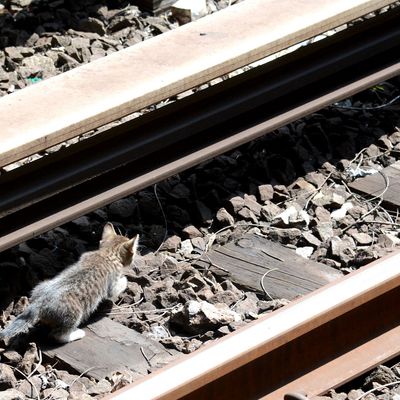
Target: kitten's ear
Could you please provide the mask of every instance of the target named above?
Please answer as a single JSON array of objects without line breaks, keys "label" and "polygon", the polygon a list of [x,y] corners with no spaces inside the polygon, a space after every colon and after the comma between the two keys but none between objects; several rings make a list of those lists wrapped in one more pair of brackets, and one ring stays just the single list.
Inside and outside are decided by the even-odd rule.
[{"label": "kitten's ear", "polygon": [[139,238],[139,235],[136,235],[136,236],[123,244],[123,247],[127,250],[134,255],[135,255],[137,250]]},{"label": "kitten's ear", "polygon": [[106,241],[111,239],[117,235],[112,224],[108,222],[104,227],[103,230],[102,237],[102,241]]}]

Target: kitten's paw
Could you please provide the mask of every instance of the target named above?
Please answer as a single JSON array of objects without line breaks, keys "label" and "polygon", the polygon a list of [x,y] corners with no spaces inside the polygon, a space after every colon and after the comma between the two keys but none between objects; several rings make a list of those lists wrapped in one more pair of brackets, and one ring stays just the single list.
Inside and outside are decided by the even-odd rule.
[{"label": "kitten's paw", "polygon": [[86,335],[85,334],[84,330],[80,329],[77,329],[74,331],[63,334],[58,334],[54,335],[54,337],[58,342],[62,343],[66,343],[81,339],[82,338]]},{"label": "kitten's paw", "polygon": [[81,339],[85,336],[85,331],[81,329],[76,329],[76,330],[70,333],[69,336],[69,342]]},{"label": "kitten's paw", "polygon": [[113,295],[114,298],[118,297],[121,293],[125,291],[127,287],[127,279],[124,275],[123,277],[119,278],[114,287],[113,293],[114,297]]}]

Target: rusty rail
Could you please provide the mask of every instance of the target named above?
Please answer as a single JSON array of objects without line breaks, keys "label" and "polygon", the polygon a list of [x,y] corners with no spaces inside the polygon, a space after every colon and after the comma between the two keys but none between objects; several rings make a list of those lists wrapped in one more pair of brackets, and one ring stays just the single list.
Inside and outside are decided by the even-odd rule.
[{"label": "rusty rail", "polygon": [[143,400],[196,399],[256,399],[281,400],[288,392],[305,392],[311,398],[343,384],[383,362],[400,354],[400,343],[398,339],[400,332],[400,316],[395,307],[400,295],[400,253],[396,253],[359,270],[296,301],[197,351],[129,386],[106,398],[116,400],[139,399]]},{"label": "rusty rail", "polygon": [[399,10],[398,8],[293,53],[151,113],[32,163],[0,176],[0,251],[145,187],[180,171],[262,135],[323,107],[398,74],[400,70],[400,41]]}]

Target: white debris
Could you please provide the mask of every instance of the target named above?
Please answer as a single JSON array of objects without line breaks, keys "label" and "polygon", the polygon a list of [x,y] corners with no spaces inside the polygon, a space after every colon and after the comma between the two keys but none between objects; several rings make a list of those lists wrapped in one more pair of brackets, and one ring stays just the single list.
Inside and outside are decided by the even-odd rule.
[{"label": "white debris", "polygon": [[208,13],[206,0],[178,0],[171,8],[171,12],[173,16],[177,19],[181,26],[182,25],[192,21],[196,20],[204,16]]},{"label": "white debris", "polygon": [[192,243],[190,239],[185,239],[187,240],[182,241],[180,245],[180,248],[179,253],[186,257],[189,257],[191,253],[192,253],[194,249]]},{"label": "white debris", "polygon": [[302,209],[300,210],[293,206],[289,206],[286,210],[279,214],[274,218],[274,220],[281,219],[285,225],[294,225],[299,224],[303,225],[308,226],[310,222],[310,217],[306,211]]},{"label": "white debris", "polygon": [[220,323],[224,324],[241,321],[240,315],[236,312],[232,310],[224,304],[220,303],[216,305],[211,304],[206,301],[199,301],[191,300],[187,305],[187,310],[191,323],[199,323],[205,319],[213,323]]},{"label": "white debris", "polygon": [[309,259],[313,253],[314,249],[313,247],[309,246],[303,246],[305,247],[300,247],[296,248],[296,253],[304,258]]},{"label": "white debris", "polygon": [[352,203],[350,202],[345,202],[340,208],[340,209],[335,210],[332,212],[331,213],[331,218],[335,220],[339,220],[345,217],[348,211],[354,207]]},{"label": "white debris", "polygon": [[276,219],[280,218],[284,223],[288,225],[289,223],[290,217],[294,217],[297,216],[298,212],[296,208],[293,206],[291,206],[286,209],[286,210],[279,214],[275,217]]},{"label": "white debris", "polygon": [[371,168],[367,169],[363,168],[357,166],[356,168],[350,167],[346,170],[349,176],[353,179],[361,177],[363,177],[377,173],[378,173],[378,170]]},{"label": "white debris", "polygon": [[153,326],[150,328],[150,332],[147,333],[147,336],[155,340],[166,339],[164,338],[170,337],[170,334],[166,328],[160,325],[155,325],[157,326]]}]

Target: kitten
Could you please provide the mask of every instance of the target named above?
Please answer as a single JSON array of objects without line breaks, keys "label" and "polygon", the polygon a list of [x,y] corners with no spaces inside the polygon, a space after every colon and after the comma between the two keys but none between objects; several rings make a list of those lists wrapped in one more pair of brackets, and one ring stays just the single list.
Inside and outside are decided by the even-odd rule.
[{"label": "kitten", "polygon": [[101,301],[105,299],[115,300],[127,287],[127,279],[122,273],[122,268],[130,265],[137,251],[138,235],[132,239],[117,235],[112,224],[107,222],[103,230],[99,250],[84,253],[76,263],[70,266],[52,279],[42,282],[33,289],[31,296],[31,303],[25,311],[20,315],[0,333],[0,338],[9,338],[26,331],[37,323],[40,322],[52,328],[51,335],[59,342],[64,343],[73,341],[84,337],[85,333],[82,329],[78,329],[79,325],[86,321],[96,309]]}]

